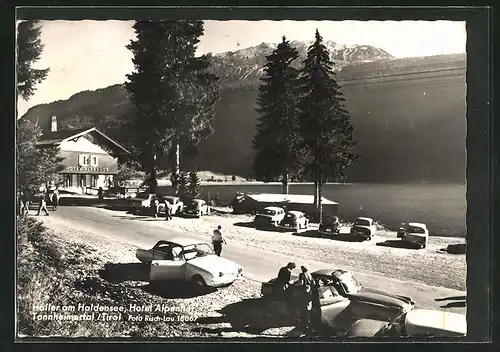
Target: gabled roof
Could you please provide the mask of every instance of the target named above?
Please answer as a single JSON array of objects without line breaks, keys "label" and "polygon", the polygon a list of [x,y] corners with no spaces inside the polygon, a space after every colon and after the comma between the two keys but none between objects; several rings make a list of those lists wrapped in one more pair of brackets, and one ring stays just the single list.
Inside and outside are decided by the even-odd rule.
[{"label": "gabled roof", "polygon": [[71,129],[45,133],[42,135],[41,139],[38,143],[40,146],[57,145],[61,144],[63,142],[69,141],[73,139],[76,139],[85,135],[91,134],[97,138],[102,140],[108,144],[120,154],[130,154],[130,152],[118,143],[94,127],[93,128],[81,129]]}]

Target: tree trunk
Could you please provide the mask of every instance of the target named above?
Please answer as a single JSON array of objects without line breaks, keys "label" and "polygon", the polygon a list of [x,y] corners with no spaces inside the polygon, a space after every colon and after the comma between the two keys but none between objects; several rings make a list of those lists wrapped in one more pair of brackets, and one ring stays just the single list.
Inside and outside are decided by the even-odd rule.
[{"label": "tree trunk", "polygon": [[175,138],[174,147],[174,154],[173,159],[172,174],[173,174],[172,181],[172,185],[173,193],[176,197],[179,193],[179,186],[178,182],[180,175],[180,142],[178,134]]},{"label": "tree trunk", "polygon": [[323,178],[321,166],[320,167],[318,182],[318,218],[320,223],[321,223],[323,219],[322,204],[322,192]]},{"label": "tree trunk", "polygon": [[156,161],[156,153],[155,146],[153,146],[152,151],[152,156],[150,172],[150,176],[149,185],[150,193],[155,194],[157,190],[157,184]]},{"label": "tree trunk", "polygon": [[282,193],[284,194],[288,194],[289,192],[288,174],[288,173],[286,170],[283,174],[282,183]]}]

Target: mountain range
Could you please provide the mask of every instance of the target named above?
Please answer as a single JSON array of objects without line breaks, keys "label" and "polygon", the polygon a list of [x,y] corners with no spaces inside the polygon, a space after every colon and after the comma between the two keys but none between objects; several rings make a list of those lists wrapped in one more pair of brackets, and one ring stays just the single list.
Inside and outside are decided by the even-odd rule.
[{"label": "mountain range", "polygon": [[[327,41],[325,45],[329,50],[337,72],[337,78],[343,87],[347,107],[350,112],[355,129],[355,137],[359,142],[356,149],[363,156],[349,174],[353,182],[463,182],[465,175],[465,75],[466,58],[464,54],[435,56],[431,57],[397,59],[382,49],[367,45],[346,46]],[[201,142],[198,156],[183,159],[181,167],[188,169],[192,167],[230,174],[251,177],[253,159],[252,140],[258,115],[255,111],[258,85],[267,56],[275,49],[276,44],[263,43],[257,46],[226,53],[211,54],[212,69],[221,79],[221,100],[217,107],[213,135]],[[127,144],[119,123],[135,114],[135,109],[123,85],[118,84],[93,91],[80,92],[67,99],[33,107],[22,117],[38,123],[46,132],[49,126],[50,116],[57,116],[60,128],[75,128],[95,126],[123,144]],[[309,42],[291,41],[299,53],[299,58],[295,64],[299,65],[306,55]],[[168,169],[168,164],[164,161],[163,167]]]}]

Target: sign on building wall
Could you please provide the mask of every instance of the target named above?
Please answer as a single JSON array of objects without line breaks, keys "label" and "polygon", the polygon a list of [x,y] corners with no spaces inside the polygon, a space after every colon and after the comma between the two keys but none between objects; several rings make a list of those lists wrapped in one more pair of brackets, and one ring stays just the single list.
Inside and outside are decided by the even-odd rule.
[{"label": "sign on building wall", "polygon": [[64,171],[71,172],[86,172],[84,173],[93,172],[100,173],[105,172],[109,172],[109,168],[105,167],[101,167],[81,166],[66,166],[64,170]]}]

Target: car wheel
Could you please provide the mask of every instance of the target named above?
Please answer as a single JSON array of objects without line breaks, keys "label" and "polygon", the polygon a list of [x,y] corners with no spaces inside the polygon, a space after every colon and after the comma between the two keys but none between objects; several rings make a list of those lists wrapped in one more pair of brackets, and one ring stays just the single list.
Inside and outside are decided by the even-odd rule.
[{"label": "car wheel", "polygon": [[191,280],[192,283],[194,288],[197,292],[202,292],[207,289],[205,288],[207,287],[204,279],[199,275],[194,275]]}]

